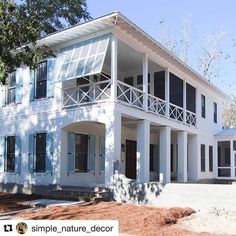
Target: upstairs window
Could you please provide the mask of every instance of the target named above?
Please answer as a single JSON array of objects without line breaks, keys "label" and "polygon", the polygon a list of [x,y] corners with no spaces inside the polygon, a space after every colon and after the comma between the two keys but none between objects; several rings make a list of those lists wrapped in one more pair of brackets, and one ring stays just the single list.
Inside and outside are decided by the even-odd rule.
[{"label": "upstairs window", "polygon": [[46,133],[37,133],[35,142],[36,140],[35,146],[36,144],[35,151],[36,149],[35,164],[35,172],[37,172],[42,173],[46,171]]},{"label": "upstairs window", "polygon": [[37,67],[36,74],[36,99],[46,98],[47,96],[47,61],[46,61],[39,63]]},{"label": "upstairs window", "polygon": [[7,95],[6,104],[10,104],[15,103],[16,99],[16,71],[15,71],[10,74],[9,75],[7,79]]},{"label": "upstairs window", "polygon": [[201,95],[201,114],[202,118],[206,118],[206,100],[204,95]]},{"label": "upstairs window", "polygon": [[213,113],[214,123],[217,123],[217,103],[214,102],[213,105]]},{"label": "upstairs window", "polygon": [[14,173],[15,171],[15,136],[9,136],[6,138],[7,152],[7,157],[6,170],[7,172],[11,172]]}]

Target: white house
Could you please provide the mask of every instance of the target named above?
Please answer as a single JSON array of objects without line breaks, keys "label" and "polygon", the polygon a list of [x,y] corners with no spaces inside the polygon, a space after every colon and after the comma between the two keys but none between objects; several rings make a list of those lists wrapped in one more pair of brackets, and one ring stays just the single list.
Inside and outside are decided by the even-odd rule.
[{"label": "white house", "polygon": [[236,173],[236,136],[225,136],[222,130],[222,111],[231,99],[219,89],[203,78],[143,31],[119,12],[115,12],[110,14],[50,35],[38,41],[38,45],[46,45],[55,50],[57,57],[46,59],[39,64],[37,70],[33,71],[23,65],[8,77],[6,86],[2,86],[1,93],[0,122],[0,185],[2,190],[10,187],[34,187],[59,185],[64,186],[111,186],[112,177],[115,171],[140,183],[155,182],[196,182],[203,179],[215,179],[220,178],[235,179]]}]

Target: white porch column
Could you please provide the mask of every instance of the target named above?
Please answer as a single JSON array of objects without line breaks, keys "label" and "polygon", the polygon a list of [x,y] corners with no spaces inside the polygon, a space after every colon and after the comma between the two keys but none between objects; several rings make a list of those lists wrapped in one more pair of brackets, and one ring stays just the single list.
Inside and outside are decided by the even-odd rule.
[{"label": "white porch column", "polygon": [[187,132],[185,131],[182,131],[178,132],[178,173],[177,178],[179,182],[187,182]]},{"label": "white porch column", "polygon": [[149,151],[150,149],[150,121],[146,120],[141,120],[143,121],[138,122],[137,127],[137,181],[141,183],[148,182],[149,182],[149,178],[150,170],[149,171],[150,155]]},{"label": "white porch column", "polygon": [[169,93],[170,89],[169,86],[169,70],[167,67],[165,70],[165,93],[166,109],[166,117],[169,117]]},{"label": "white porch column", "polygon": [[195,134],[197,135],[193,135],[189,136],[188,143],[188,180],[191,181],[197,181],[199,177],[200,169],[200,148],[199,139],[199,135]]},{"label": "white porch column", "polygon": [[170,127],[166,127],[161,127],[160,130],[160,139],[159,143],[160,149],[159,147],[160,155],[160,180],[162,183],[162,179],[164,184],[168,183],[171,181],[170,176],[171,172],[170,171],[170,154],[171,136],[171,131]]},{"label": "white porch column", "polygon": [[116,163],[120,164],[121,152],[121,113],[119,112],[114,112],[113,117],[111,117],[109,121],[106,123],[105,138],[105,186],[107,187],[111,187],[112,183],[112,177],[116,168],[119,168],[119,165],[115,165],[115,162]]},{"label": "white porch column", "polygon": [[199,88],[196,88],[196,127],[198,124],[199,119],[200,121],[201,113],[201,96]]},{"label": "white porch column", "polygon": [[146,112],[148,109],[148,95],[147,97],[148,91],[148,59],[147,54],[144,54],[143,57],[143,84],[144,100],[144,108]]},{"label": "white porch column", "polygon": [[112,35],[111,44],[111,99],[112,101],[116,101],[117,95],[117,37],[114,35]]},{"label": "white porch column", "polygon": [[186,123],[186,82],[184,79],[183,84],[183,102],[184,116],[183,122]]}]

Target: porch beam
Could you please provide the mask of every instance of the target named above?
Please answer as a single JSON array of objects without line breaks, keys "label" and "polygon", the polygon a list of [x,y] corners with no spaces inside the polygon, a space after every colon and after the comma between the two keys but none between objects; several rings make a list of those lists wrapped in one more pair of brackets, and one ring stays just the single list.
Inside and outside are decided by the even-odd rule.
[{"label": "porch beam", "polygon": [[116,35],[113,34],[111,40],[111,99],[112,101],[116,101],[117,99],[117,43],[117,39]]},{"label": "porch beam", "polygon": [[185,131],[179,131],[177,137],[178,135],[178,174],[177,176],[178,182],[187,182],[187,132]]},{"label": "porch beam", "polygon": [[170,175],[171,174],[170,169],[170,154],[171,136],[171,131],[170,127],[166,126],[160,128],[160,139],[159,143],[160,159],[160,182],[161,182],[165,183],[163,184],[170,183],[171,180]]},{"label": "porch beam", "polygon": [[149,171],[150,155],[150,121],[146,120],[141,120],[143,121],[139,121],[137,125],[137,167],[137,180],[140,184],[141,183],[149,182],[149,177],[150,169]]}]

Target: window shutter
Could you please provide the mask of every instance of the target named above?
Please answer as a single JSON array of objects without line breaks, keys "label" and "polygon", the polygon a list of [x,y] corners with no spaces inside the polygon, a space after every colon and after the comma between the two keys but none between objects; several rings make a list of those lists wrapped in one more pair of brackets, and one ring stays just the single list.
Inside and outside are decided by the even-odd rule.
[{"label": "window shutter", "polygon": [[75,168],[75,134],[73,133],[68,133],[68,140],[67,151],[68,159],[67,164],[68,172],[74,172]]},{"label": "window shutter", "polygon": [[51,58],[47,60],[47,97],[50,98],[48,97],[53,97],[54,95],[54,86],[52,85],[53,75],[55,63],[55,58]]},{"label": "window shutter", "polygon": [[49,133],[51,132],[47,133],[46,137],[47,141],[46,146],[46,172],[51,173],[52,175],[53,167],[53,133]]},{"label": "window shutter", "polygon": [[20,174],[21,172],[21,140],[19,136],[16,136],[15,139],[15,173]]},{"label": "window shutter", "polygon": [[88,152],[89,156],[88,161],[89,171],[95,171],[95,165],[96,149],[96,136],[94,135],[89,135],[89,141],[88,150],[89,148]]},{"label": "window shutter", "polygon": [[35,75],[35,71],[31,69],[30,72],[30,84],[29,82],[30,88],[29,94],[30,96],[30,101],[36,100],[35,99],[35,78],[36,80]]},{"label": "window shutter", "polygon": [[18,104],[22,102],[23,94],[23,72],[22,68],[17,68],[16,73],[16,95],[15,93],[16,98],[15,98],[16,100],[16,104]]},{"label": "window shutter", "polygon": [[34,155],[35,151],[34,153],[35,149],[35,134],[33,133],[31,134],[29,134],[28,147],[28,167],[29,173],[33,173],[34,171]]},{"label": "window shutter", "polygon": [[99,170],[101,171],[105,171],[105,138],[104,136],[100,136],[99,139]]},{"label": "window shutter", "polygon": [[5,168],[4,169],[5,165],[5,137],[1,136],[3,137],[0,137],[0,173],[3,173]]},{"label": "window shutter", "polygon": [[0,89],[1,89],[1,97],[0,95],[1,106],[5,106],[6,104],[6,86],[2,85]]}]

